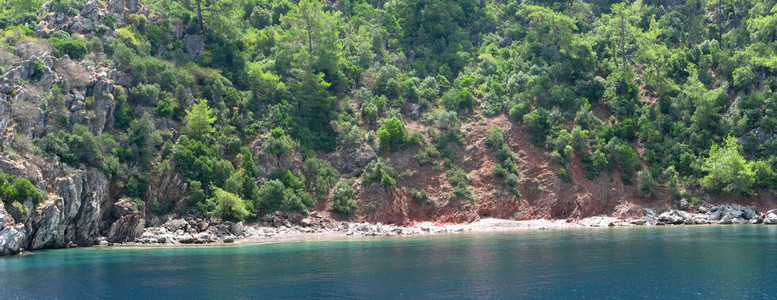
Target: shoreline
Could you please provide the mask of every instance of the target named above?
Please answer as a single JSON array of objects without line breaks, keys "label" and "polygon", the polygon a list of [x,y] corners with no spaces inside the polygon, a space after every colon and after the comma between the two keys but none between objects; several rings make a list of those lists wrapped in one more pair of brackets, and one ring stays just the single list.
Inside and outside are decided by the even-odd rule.
[{"label": "shoreline", "polygon": [[[266,216],[254,223],[246,224],[216,220],[202,216],[190,216],[170,219],[160,226],[144,228],[143,232],[131,241],[110,242],[104,237],[99,237],[94,245],[72,246],[64,248],[119,247],[172,247],[246,245],[264,243],[338,240],[350,238],[381,237],[413,237],[467,233],[485,233],[554,230],[603,228],[618,227],[649,227],[667,225],[722,225],[777,224],[777,209],[771,210],[765,214],[753,212],[752,218],[748,217],[749,207],[722,205],[703,212],[689,212],[682,210],[669,210],[658,215],[646,208],[641,218],[620,218],[608,216],[597,216],[580,219],[547,219],[517,220],[486,218],[470,223],[437,225],[428,221],[405,226],[379,223],[359,223],[333,220],[313,213],[307,216],[278,213]],[[16,255],[29,255],[40,249],[16,253]]]}]

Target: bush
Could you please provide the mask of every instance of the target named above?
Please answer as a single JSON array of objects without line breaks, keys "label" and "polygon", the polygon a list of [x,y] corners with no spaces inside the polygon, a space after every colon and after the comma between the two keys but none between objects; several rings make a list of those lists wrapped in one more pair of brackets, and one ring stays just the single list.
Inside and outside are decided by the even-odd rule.
[{"label": "bush", "polygon": [[482,102],[480,107],[482,111],[484,116],[488,117],[495,116],[501,113],[503,106],[503,102],[504,102],[503,98],[493,93],[489,93],[484,96],[484,101]]},{"label": "bush", "polygon": [[413,157],[418,161],[419,165],[424,166],[432,163],[432,161],[441,157],[441,153],[434,147],[427,147],[418,151]]},{"label": "bush", "polygon": [[506,184],[509,186],[513,187],[517,186],[520,180],[520,178],[518,175],[514,174],[510,174],[506,176],[505,180],[505,184]]},{"label": "bush", "polygon": [[180,118],[181,110],[180,106],[178,104],[170,95],[166,93],[162,93],[162,97],[157,103],[155,110],[160,116],[165,117]]},{"label": "bush", "polygon": [[725,146],[721,147],[714,145],[711,147],[709,157],[702,166],[702,170],[708,173],[699,182],[704,189],[713,191],[718,190],[726,192],[736,192],[743,196],[749,196],[754,193],[751,188],[755,182],[755,174],[752,162],[747,162],[740,152],[741,148],[735,137],[729,136],[725,142]]},{"label": "bush", "polygon": [[445,108],[449,110],[465,110],[472,111],[476,102],[476,98],[472,94],[469,88],[462,88],[458,89],[451,89],[442,96],[442,102]]},{"label": "bush", "polygon": [[427,190],[421,190],[411,189],[411,195],[414,200],[421,202],[424,202],[429,199],[428,198],[426,191]]},{"label": "bush", "polygon": [[29,200],[31,200],[35,206],[44,198],[44,194],[41,192],[27,179],[5,173],[0,173],[0,198],[5,203],[12,203],[16,202],[23,203]]},{"label": "bush", "polygon": [[341,182],[336,185],[332,192],[333,197],[333,201],[330,207],[331,210],[336,213],[345,218],[348,218],[352,216],[358,211],[358,207],[353,197],[355,196],[356,192],[353,186],[353,180],[348,180],[350,181]]},{"label": "bush", "polygon": [[148,209],[149,207],[149,212],[155,215],[162,215],[170,212],[173,208],[173,202],[171,201],[167,201],[159,202],[156,198],[152,198],[149,202]]},{"label": "bush", "polygon": [[381,120],[381,125],[377,132],[378,136],[380,140],[380,147],[384,149],[392,149],[396,150],[403,146],[406,139],[407,132],[402,121],[395,117],[390,118]]},{"label": "bush", "polygon": [[321,199],[325,197],[330,189],[340,177],[340,173],[333,167],[329,161],[324,160],[312,157],[305,160],[305,173],[307,181],[306,180],[308,190],[315,192],[316,196]]},{"label": "bush", "polygon": [[390,159],[384,159],[379,157],[373,161],[368,164],[365,168],[361,177],[363,185],[368,185],[374,183],[380,183],[385,187],[394,186],[395,182],[394,179],[397,175],[397,171],[392,167]]},{"label": "bush", "polygon": [[528,131],[532,133],[532,141],[537,145],[542,145],[546,139],[547,131],[551,129],[550,116],[550,112],[543,108],[538,108],[522,117],[523,121],[527,126]]},{"label": "bush", "polygon": [[441,111],[438,115],[436,120],[438,128],[443,131],[452,130],[456,130],[460,128],[460,123],[458,119],[458,115],[456,111]]},{"label": "bush", "polygon": [[254,204],[257,211],[261,210],[268,213],[275,211],[308,213],[306,208],[313,205],[313,199],[308,193],[303,190],[296,190],[287,186],[280,179],[271,179],[260,187],[258,194],[259,201]]},{"label": "bush", "polygon": [[279,155],[288,152],[292,147],[292,143],[291,138],[287,136],[282,128],[277,127],[272,130],[271,131],[270,135],[264,143],[264,147],[270,152],[274,154]]},{"label": "bush", "polygon": [[494,148],[495,149],[501,149],[505,142],[505,131],[500,127],[495,125],[486,132],[486,137],[485,141],[486,145]]},{"label": "bush", "polygon": [[53,39],[49,39],[50,43],[54,46],[56,50],[55,55],[59,57],[67,55],[74,60],[80,60],[85,57],[88,52],[88,50],[85,43],[79,40],[64,40],[56,38],[51,38]]},{"label": "bush", "polygon": [[187,201],[190,205],[193,204],[203,203],[206,200],[205,195],[202,189],[202,185],[200,181],[193,181],[189,183],[189,194],[187,197]]},{"label": "bush", "polygon": [[109,177],[115,175],[119,167],[119,163],[118,159],[115,155],[114,151],[118,144],[111,135],[107,134],[96,136],[91,133],[86,126],[79,124],[75,124],[72,134],[62,131],[47,135],[35,142],[45,152],[59,156],[63,162],[72,165],[76,165],[82,163],[98,168]]},{"label": "bush", "polygon": [[236,222],[244,221],[251,214],[246,207],[245,201],[236,195],[225,191],[216,187],[211,187],[213,197],[208,198],[204,206],[207,214],[221,218],[224,220]]},{"label": "bush", "polygon": [[563,181],[567,182],[571,182],[572,181],[572,177],[570,176],[565,168],[560,168],[557,174],[558,174],[558,177]]},{"label": "bush", "polygon": [[524,103],[519,103],[514,105],[510,108],[509,113],[510,118],[514,121],[519,122],[523,120],[523,116],[527,114],[529,111],[529,106]]},{"label": "bush", "polygon": [[474,202],[474,197],[473,199],[472,193],[468,186],[468,178],[466,173],[462,169],[454,167],[446,172],[446,176],[448,177],[448,181],[454,188],[454,195],[457,197],[466,199],[470,202]]},{"label": "bush", "polygon": [[373,123],[377,121],[378,115],[378,110],[375,104],[371,102],[366,102],[362,104],[361,111],[361,118],[370,123]]},{"label": "bush", "polygon": [[642,196],[649,196],[654,188],[658,186],[658,184],[653,177],[649,170],[642,170],[637,173],[638,187]]},{"label": "bush", "polygon": [[510,172],[504,168],[501,163],[496,163],[492,169],[492,171],[493,175],[497,177],[504,177],[506,173]]},{"label": "bush", "polygon": [[157,84],[140,84],[132,89],[129,96],[129,99],[131,103],[144,106],[156,106],[160,95],[160,86]]}]

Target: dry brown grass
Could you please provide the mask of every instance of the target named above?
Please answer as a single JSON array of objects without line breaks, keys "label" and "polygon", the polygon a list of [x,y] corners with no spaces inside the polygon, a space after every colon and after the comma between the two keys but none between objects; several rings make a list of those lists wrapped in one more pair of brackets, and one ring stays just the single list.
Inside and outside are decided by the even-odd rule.
[{"label": "dry brown grass", "polygon": [[68,59],[58,59],[55,64],[55,69],[71,86],[76,87],[84,87],[89,83],[90,79],[90,75],[88,71],[80,64],[72,60]]},{"label": "dry brown grass", "polygon": [[16,43],[15,47],[17,51],[17,54],[21,59],[25,60],[29,59],[33,56],[39,57],[45,54],[53,52],[53,48],[50,43],[46,40],[40,39],[36,39],[30,40],[23,41]]}]

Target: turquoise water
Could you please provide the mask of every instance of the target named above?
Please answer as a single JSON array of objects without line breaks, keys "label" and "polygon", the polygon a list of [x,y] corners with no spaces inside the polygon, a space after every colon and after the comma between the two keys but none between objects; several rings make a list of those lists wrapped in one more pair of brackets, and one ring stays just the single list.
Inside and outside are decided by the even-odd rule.
[{"label": "turquoise water", "polygon": [[405,238],[362,238],[320,241],[201,247],[89,248],[41,251],[29,256],[0,258],[0,299],[29,298],[81,299],[86,298],[312,298],[569,298],[721,298],[732,299],[777,297],[777,226],[692,226],[566,230],[452,235]]}]

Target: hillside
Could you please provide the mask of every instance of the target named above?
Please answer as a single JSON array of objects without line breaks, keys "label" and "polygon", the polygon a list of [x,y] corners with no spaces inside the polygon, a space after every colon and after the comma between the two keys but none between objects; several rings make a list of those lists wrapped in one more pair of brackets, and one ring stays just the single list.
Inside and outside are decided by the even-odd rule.
[{"label": "hillside", "polygon": [[239,1],[137,0],[2,0],[0,18],[0,151],[0,242],[3,254],[29,249],[90,245],[101,239],[117,242],[133,241],[146,227],[159,226],[172,219],[205,215],[223,221],[253,223],[277,211],[330,217],[338,220],[409,224],[416,222],[463,223],[491,217],[516,220],[577,219],[593,216],[641,217],[643,207],[661,211],[686,203],[690,205],[740,203],[764,210],[775,207],[777,148],[777,2],[771,1],[507,1],[400,0],[389,2],[366,0],[243,0]]}]

